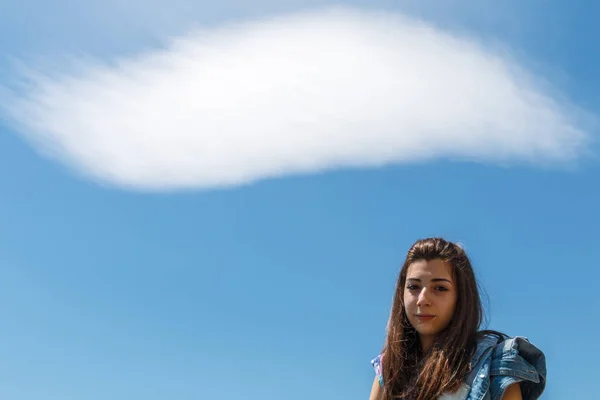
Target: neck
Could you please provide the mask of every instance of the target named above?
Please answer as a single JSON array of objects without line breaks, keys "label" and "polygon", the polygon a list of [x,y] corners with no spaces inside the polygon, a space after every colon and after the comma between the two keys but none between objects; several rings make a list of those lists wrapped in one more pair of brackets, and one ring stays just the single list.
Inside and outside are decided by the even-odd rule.
[{"label": "neck", "polygon": [[435,340],[435,336],[429,336],[419,335],[420,342],[423,353],[427,353],[431,348],[432,347]]}]

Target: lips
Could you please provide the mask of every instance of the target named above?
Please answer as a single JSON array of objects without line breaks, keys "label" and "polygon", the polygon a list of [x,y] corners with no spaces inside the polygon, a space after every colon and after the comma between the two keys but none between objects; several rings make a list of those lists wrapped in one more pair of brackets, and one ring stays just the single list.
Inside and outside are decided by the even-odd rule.
[{"label": "lips", "polygon": [[418,314],[414,316],[416,317],[418,321],[423,322],[425,322],[433,320],[435,317],[435,315],[423,314]]}]

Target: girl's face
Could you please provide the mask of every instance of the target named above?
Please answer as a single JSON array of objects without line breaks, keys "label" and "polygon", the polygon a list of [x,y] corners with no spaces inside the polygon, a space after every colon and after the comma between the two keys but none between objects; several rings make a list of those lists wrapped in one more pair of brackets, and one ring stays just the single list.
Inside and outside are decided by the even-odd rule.
[{"label": "girl's face", "polygon": [[423,349],[427,351],[439,333],[445,329],[453,318],[457,300],[457,294],[451,265],[439,259],[435,259],[430,261],[420,260],[409,265],[403,294],[405,311],[410,323],[419,335]]}]

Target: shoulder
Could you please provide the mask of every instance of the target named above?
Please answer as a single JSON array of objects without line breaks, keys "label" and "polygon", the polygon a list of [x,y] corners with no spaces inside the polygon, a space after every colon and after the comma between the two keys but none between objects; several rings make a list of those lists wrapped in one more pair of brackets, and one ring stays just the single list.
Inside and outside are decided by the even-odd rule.
[{"label": "shoulder", "polygon": [[543,368],[545,374],[545,356],[541,349],[534,345],[527,337],[521,336],[517,336],[507,338],[499,342],[494,348],[493,359],[502,362],[513,362],[520,366],[528,363],[538,367]]},{"label": "shoulder", "polygon": [[519,382],[524,400],[531,400],[539,398],[545,388],[546,380],[546,364],[544,352],[523,336],[508,337],[504,335],[495,337],[488,335],[483,335],[478,341],[478,351],[483,349],[487,355],[489,372],[491,383],[490,390],[493,399],[500,399],[508,386]]}]

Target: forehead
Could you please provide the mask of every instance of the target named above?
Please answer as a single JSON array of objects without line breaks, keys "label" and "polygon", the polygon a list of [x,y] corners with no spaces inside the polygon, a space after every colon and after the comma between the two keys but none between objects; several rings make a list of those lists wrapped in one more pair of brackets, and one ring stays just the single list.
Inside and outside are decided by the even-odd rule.
[{"label": "forehead", "polygon": [[425,279],[444,278],[452,281],[452,266],[448,263],[439,259],[435,259],[433,260],[419,260],[410,264],[407,271],[407,279],[411,278],[420,279]]}]

